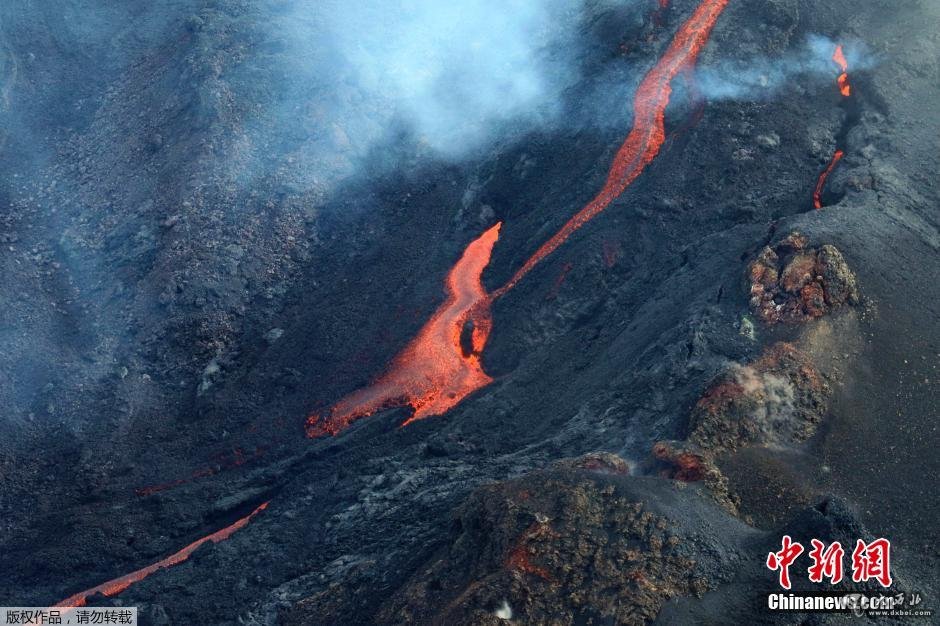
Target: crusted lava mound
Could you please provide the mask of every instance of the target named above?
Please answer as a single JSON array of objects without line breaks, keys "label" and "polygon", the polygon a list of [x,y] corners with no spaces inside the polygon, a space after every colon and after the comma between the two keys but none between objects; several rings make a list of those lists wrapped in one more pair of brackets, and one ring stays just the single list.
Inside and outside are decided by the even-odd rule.
[{"label": "crusted lava mound", "polygon": [[734,492],[721,468],[722,463],[742,450],[753,448],[765,451],[791,448],[805,441],[813,435],[828,409],[832,388],[808,356],[790,343],[778,342],[766,348],[758,359],[745,365],[734,363],[706,389],[690,413],[687,439],[682,441],[661,441],[656,443],[642,466],[645,473],[685,482],[703,482],[711,492],[717,502],[734,515],[738,515],[742,497]]},{"label": "crusted lava mound", "polygon": [[[613,624],[622,625],[715,623],[714,615],[722,615],[726,623],[793,624],[791,613],[769,613],[755,622],[753,608],[766,602],[767,590],[777,575],[762,565],[767,553],[779,550],[783,533],[808,546],[812,539],[852,546],[856,539],[874,539],[845,501],[831,497],[796,511],[786,523],[762,532],[728,515],[706,492],[693,485],[630,474],[625,460],[607,453],[591,453],[581,457],[561,460],[514,478],[480,487],[452,511],[449,534],[441,546],[427,555],[407,580],[394,582],[397,591],[373,611],[363,611],[371,595],[367,577],[360,574],[370,564],[350,562],[342,565],[342,580],[298,602],[279,616],[286,625],[366,623],[464,626],[512,624]],[[849,575],[830,591],[878,593],[877,582],[854,583]],[[793,571],[794,593],[811,593],[815,587]],[[816,624],[841,623],[842,614],[819,615]],[[904,563],[894,569],[897,580],[905,581]],[[746,554],[760,554],[762,559],[741,558]]]},{"label": "crusted lava mound", "polygon": [[818,248],[808,247],[807,238],[796,231],[775,245],[765,247],[748,268],[748,282],[751,310],[767,324],[786,323],[798,323],[822,316],[834,309],[847,304],[854,305],[859,303],[859,295],[855,276],[846,263],[841,252],[833,245],[823,245]]},{"label": "crusted lava mound", "polygon": [[691,415],[689,441],[714,452],[731,451],[750,445],[784,445],[804,441],[814,433],[826,410],[830,387],[808,356],[789,343],[779,342],[767,348],[758,360],[746,365],[733,365],[730,370],[709,387],[695,406]]},{"label": "crusted lava mound", "polygon": [[[696,490],[679,490],[661,479],[629,476],[627,463],[612,454],[597,453],[574,459],[566,459],[514,479],[481,487],[454,511],[449,540],[376,614],[377,623],[466,625],[512,623],[588,624],[593,623],[640,624],[651,622],[667,599],[677,596],[700,596],[726,574],[734,556],[720,545],[720,541],[697,522],[700,517],[732,536],[747,532]],[[289,624],[341,623],[356,590],[340,585],[299,603],[288,618]],[[717,558],[700,560],[704,547]],[[680,507],[696,511],[692,518],[678,512]]]}]

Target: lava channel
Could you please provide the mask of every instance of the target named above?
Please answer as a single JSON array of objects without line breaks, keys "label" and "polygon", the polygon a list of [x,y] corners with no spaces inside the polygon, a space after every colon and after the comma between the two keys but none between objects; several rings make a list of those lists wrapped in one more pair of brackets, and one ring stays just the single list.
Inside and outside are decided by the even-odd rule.
[{"label": "lava channel", "polygon": [[[501,224],[493,227],[471,244],[446,278],[448,297],[411,343],[395,358],[387,371],[371,385],[346,396],[324,413],[311,415],[306,422],[307,437],[314,438],[337,434],[357,420],[388,408],[410,406],[414,412],[402,425],[448,411],[468,395],[493,381],[482,369],[480,354],[488,338],[491,326],[490,304],[514,287],[528,272],[565,241],[574,232],[603,210],[627,188],[656,156],[665,140],[664,116],[671,92],[671,82],[678,73],[691,70],[728,0],[703,0],[688,20],[681,26],[664,54],[640,83],[633,102],[634,118],[632,129],[616,155],[604,186],[598,195],[534,253],[506,284],[491,294],[485,292],[479,277],[489,261]],[[461,336],[468,322],[472,323],[472,351],[463,350]]]},{"label": "lava channel", "polygon": [[[497,223],[469,245],[446,277],[447,298],[415,337],[394,360],[386,372],[371,385],[350,394],[339,401],[325,414],[314,414],[307,419],[306,434],[312,438],[336,434],[357,420],[388,408],[410,406],[414,412],[402,425],[433,415],[443,414],[471,393],[489,384],[493,380],[483,371],[480,354],[488,338],[491,326],[490,307],[491,301],[481,282],[481,274],[489,262],[493,247],[498,238],[501,223]],[[469,350],[465,350],[461,338],[468,323],[472,324]]]},{"label": "lava channel", "polygon": [[254,516],[267,508],[269,502],[264,502],[256,508],[248,515],[221,529],[188,545],[172,555],[145,567],[73,595],[55,604],[56,607],[78,607],[85,606],[88,598],[93,595],[100,593],[107,597],[112,597],[119,594],[135,583],[140,581],[157,571],[174,566],[188,559],[194,551],[207,542],[218,543],[229,538],[233,534],[248,524]]},{"label": "lava channel", "polygon": [[832,158],[826,168],[823,170],[818,179],[813,194],[813,201],[815,209],[821,209],[823,205],[822,202],[822,195],[827,179],[844,154],[843,150],[837,149],[834,153]]},{"label": "lava channel", "polygon": [[[813,194],[813,203],[815,209],[821,209],[823,205],[822,200],[822,195],[828,178],[833,170],[844,155],[843,149],[836,149],[826,168],[819,175]],[[837,84],[840,92],[843,97],[849,97],[851,94],[851,87],[848,81],[847,71],[848,67],[847,61],[844,55],[842,45],[840,44],[835,47],[832,59],[840,68],[841,72],[837,78]]]},{"label": "lava channel", "polygon": [[713,26],[729,0],[704,0],[685,23],[678,30],[666,52],[640,83],[633,101],[634,120],[631,130],[615,157],[606,181],[600,192],[532,255],[504,286],[493,292],[494,300],[510,290],[539,263],[561,245],[577,230],[601,212],[627,188],[656,156],[665,140],[665,112],[671,96],[671,81],[680,72],[691,71],[712,30]]}]

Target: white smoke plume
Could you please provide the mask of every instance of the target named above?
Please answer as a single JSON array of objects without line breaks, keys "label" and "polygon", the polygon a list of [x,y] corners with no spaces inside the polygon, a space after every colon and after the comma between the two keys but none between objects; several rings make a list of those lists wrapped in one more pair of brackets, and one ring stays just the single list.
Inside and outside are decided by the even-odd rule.
[{"label": "white smoke plume", "polygon": [[468,0],[457,3],[434,0],[365,0],[353,3],[334,0],[305,0],[276,22],[275,29],[288,35],[299,76],[309,76],[314,82],[325,74],[340,72],[359,97],[373,99],[382,105],[366,126],[343,119],[345,132],[354,143],[360,134],[375,134],[394,119],[406,122],[418,138],[445,156],[461,154],[482,144],[499,132],[502,123],[527,124],[552,117],[562,92],[575,78],[571,54],[583,8],[581,3],[558,0]]},{"label": "white smoke plume", "polygon": [[698,86],[703,96],[710,100],[759,100],[772,98],[800,77],[809,77],[823,85],[826,80],[834,84],[841,70],[832,58],[837,45],[841,44],[848,63],[849,74],[871,68],[877,61],[861,42],[854,41],[838,42],[820,35],[810,35],[799,48],[778,58],[765,57],[748,59],[744,61],[721,61],[716,64],[699,68],[696,73]]}]

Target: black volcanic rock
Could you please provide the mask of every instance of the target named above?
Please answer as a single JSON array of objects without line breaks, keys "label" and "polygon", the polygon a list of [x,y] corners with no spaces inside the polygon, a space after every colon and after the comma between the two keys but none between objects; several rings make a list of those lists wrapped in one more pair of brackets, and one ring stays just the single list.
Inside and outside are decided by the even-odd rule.
[{"label": "black volcanic rock", "polygon": [[[720,533],[736,541],[748,531],[692,487],[682,489],[659,479],[631,477],[625,461],[611,454],[596,454],[560,461],[516,479],[480,488],[454,512],[449,538],[371,619],[380,623],[413,624],[498,624],[503,622],[568,624],[583,623],[643,624],[654,618],[665,599],[680,595],[700,595],[729,575],[737,558]],[[298,603],[285,619],[287,624],[342,623],[356,613],[355,598],[364,592],[354,578],[346,584],[333,587]],[[715,556],[707,562],[697,559],[705,547]],[[696,522],[687,523],[684,510],[696,510]]]}]

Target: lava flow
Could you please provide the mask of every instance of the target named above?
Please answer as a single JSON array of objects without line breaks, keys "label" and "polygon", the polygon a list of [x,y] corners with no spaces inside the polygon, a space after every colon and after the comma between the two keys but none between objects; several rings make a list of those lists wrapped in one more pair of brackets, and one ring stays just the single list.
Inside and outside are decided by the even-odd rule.
[{"label": "lava flow", "polygon": [[[307,421],[307,436],[313,438],[338,433],[354,421],[386,408],[409,406],[415,411],[403,425],[433,415],[442,414],[457,404],[466,396],[489,383],[492,379],[483,371],[480,354],[488,338],[491,325],[490,300],[481,282],[481,274],[488,263],[502,223],[497,223],[469,245],[446,279],[447,298],[415,337],[393,361],[387,372],[373,384],[350,394],[335,404],[327,414],[310,416]],[[462,339],[465,326],[472,324],[469,350],[465,349]]]},{"label": "lava flow", "polygon": [[221,529],[188,545],[181,550],[157,562],[115,579],[106,582],[84,591],[77,593],[54,605],[58,607],[78,607],[85,606],[88,598],[99,593],[107,597],[112,597],[122,592],[132,585],[142,580],[160,569],[168,568],[187,560],[195,550],[207,542],[218,543],[226,539],[249,523],[254,516],[267,508],[269,502],[264,502],[256,508],[248,515]]},{"label": "lava flow", "polygon": [[[827,166],[820,174],[813,192],[813,203],[815,209],[821,209],[823,205],[822,200],[822,193],[825,187],[826,181],[833,170],[844,155],[843,149],[837,149],[834,153]],[[851,94],[851,87],[849,83],[847,74],[848,64],[843,52],[842,45],[840,44],[835,47],[832,59],[840,68],[841,72],[837,78],[837,82],[840,92],[843,97],[849,97]]]},{"label": "lava flow", "polygon": [[[402,425],[448,411],[471,393],[489,384],[492,379],[483,371],[480,354],[488,338],[491,325],[490,307],[492,302],[512,289],[529,271],[561,245],[574,232],[602,211],[630,185],[656,156],[665,140],[665,111],[670,99],[672,80],[677,74],[691,70],[728,0],[703,0],[688,20],[681,26],[664,54],[640,83],[633,104],[634,117],[632,129],[616,155],[603,188],[591,202],[579,211],[551,238],[533,254],[505,285],[490,294],[486,293],[480,280],[498,236],[499,223],[471,244],[446,278],[448,297],[411,343],[396,357],[386,372],[371,385],[346,396],[325,413],[309,416],[306,425],[307,436],[313,438],[336,434],[357,420],[388,408],[410,406],[414,412]],[[465,350],[460,339],[468,323],[472,324],[471,350]]]},{"label": "lava flow", "polygon": [[827,166],[820,175],[817,181],[813,194],[813,201],[815,209],[821,209],[823,205],[822,202],[822,193],[827,179],[836,165],[845,153],[841,150],[836,150],[832,158]]},{"label": "lava flow", "polygon": [[681,26],[663,56],[641,81],[636,93],[633,105],[634,117],[632,129],[616,155],[604,186],[594,199],[579,211],[553,236],[538,248],[506,284],[493,293],[494,299],[503,295],[514,287],[525,275],[569,238],[577,230],[602,211],[628,187],[657,155],[665,139],[664,117],[671,93],[671,81],[680,72],[690,70],[704,46],[717,19],[729,0],[704,0],[689,19]]},{"label": "lava flow", "polygon": [[841,95],[847,97],[851,95],[851,87],[848,81],[848,76],[847,72],[848,66],[841,44],[836,46],[832,59],[841,69],[841,73],[837,78],[837,82]]}]

